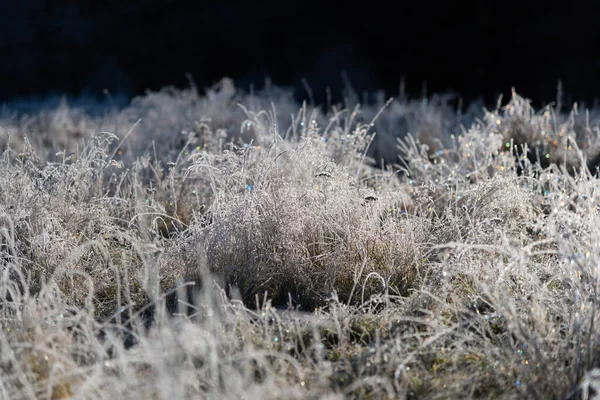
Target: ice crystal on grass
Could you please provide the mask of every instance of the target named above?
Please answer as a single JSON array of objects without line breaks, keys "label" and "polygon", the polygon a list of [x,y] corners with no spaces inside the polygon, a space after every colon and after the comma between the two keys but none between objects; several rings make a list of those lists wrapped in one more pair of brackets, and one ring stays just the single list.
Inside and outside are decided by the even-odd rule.
[{"label": "ice crystal on grass", "polygon": [[536,111],[517,93],[491,111],[474,104],[467,113],[450,107],[451,97],[389,100],[377,93],[372,104],[356,104],[357,95],[329,108],[294,103],[290,92],[271,85],[259,93],[246,94],[226,79],[202,94],[193,88],[180,91],[168,88],[133,100],[128,107],[93,116],[65,104],[27,116],[6,112],[0,120],[0,319],[0,398],[434,398],[574,398],[594,395],[598,384],[597,261],[599,256],[598,111],[574,108],[566,115],[551,107]]}]

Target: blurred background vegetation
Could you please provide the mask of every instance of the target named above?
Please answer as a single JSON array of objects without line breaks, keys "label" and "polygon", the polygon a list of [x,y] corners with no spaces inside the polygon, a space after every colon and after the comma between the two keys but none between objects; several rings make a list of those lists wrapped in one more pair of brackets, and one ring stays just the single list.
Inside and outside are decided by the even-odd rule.
[{"label": "blurred background vegetation", "polygon": [[600,2],[583,1],[572,7],[540,1],[515,2],[443,1],[405,2],[392,6],[385,5],[357,7],[346,4],[325,4],[313,1],[285,2],[271,0],[251,3],[235,0],[187,2],[175,1],[30,1],[4,3],[0,15],[0,101],[37,97],[43,98],[51,94],[85,95],[106,99],[103,89],[108,89],[114,102],[124,105],[129,98],[170,85],[187,88],[191,76],[201,90],[228,75],[241,88],[262,87],[267,77],[279,85],[294,87],[297,99],[308,97],[301,79],[306,79],[317,104],[326,104],[328,86],[334,101],[343,99],[342,70],[359,94],[364,90],[385,89],[388,96],[397,96],[401,78],[406,77],[406,92],[419,97],[425,86],[430,94],[452,89],[461,95],[465,105],[480,98],[494,105],[500,92],[508,99],[512,85],[521,94],[543,105],[554,100],[559,78],[573,101],[592,103],[600,88],[600,62],[597,30],[593,19],[600,13]]}]

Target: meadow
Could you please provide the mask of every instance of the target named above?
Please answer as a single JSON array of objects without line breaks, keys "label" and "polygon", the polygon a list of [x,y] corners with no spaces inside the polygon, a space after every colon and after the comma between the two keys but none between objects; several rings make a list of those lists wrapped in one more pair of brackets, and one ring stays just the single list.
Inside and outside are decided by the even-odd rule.
[{"label": "meadow", "polygon": [[537,111],[515,91],[491,110],[478,103],[459,108],[451,94],[412,99],[401,93],[389,99],[379,92],[360,96],[348,89],[341,104],[296,103],[291,92],[271,85],[257,92],[244,91],[227,79],[207,90],[166,88],[134,99],[127,106],[96,113],[66,102],[21,113],[5,106],[0,117],[0,399],[331,399],[346,398],[369,399],[590,399],[600,395],[600,331],[597,320],[600,248],[600,184],[600,109],[555,103]]}]

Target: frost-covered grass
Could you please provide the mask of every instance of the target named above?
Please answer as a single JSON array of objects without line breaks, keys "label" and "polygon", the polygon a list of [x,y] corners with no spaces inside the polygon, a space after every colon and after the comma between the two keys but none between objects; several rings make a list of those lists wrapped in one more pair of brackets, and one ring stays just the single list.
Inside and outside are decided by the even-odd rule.
[{"label": "frost-covered grass", "polygon": [[289,92],[273,87],[254,95],[241,92],[227,79],[200,96],[196,90],[166,90],[136,99],[128,107],[93,116],[66,104],[31,115],[3,113],[0,128],[3,153],[0,162],[0,398],[164,398],[259,399],[270,398],[591,398],[600,384],[600,331],[597,319],[600,248],[600,186],[596,177],[600,151],[599,110],[577,110],[565,115],[550,107],[536,112],[517,94],[491,111],[475,105],[465,113],[455,112],[443,96],[422,100],[387,100],[380,95],[359,108],[355,96],[329,109],[296,104]]}]

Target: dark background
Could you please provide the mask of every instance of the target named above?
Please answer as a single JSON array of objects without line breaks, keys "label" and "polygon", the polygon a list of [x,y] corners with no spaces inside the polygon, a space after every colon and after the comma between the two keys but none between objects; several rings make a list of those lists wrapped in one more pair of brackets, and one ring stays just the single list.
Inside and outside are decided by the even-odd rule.
[{"label": "dark background", "polygon": [[335,100],[340,98],[343,85],[341,74],[344,70],[356,91],[383,89],[391,96],[397,94],[401,78],[405,77],[407,93],[420,97],[425,81],[429,93],[453,89],[467,102],[482,97],[488,104],[496,102],[499,93],[509,95],[511,86],[538,105],[555,100],[558,79],[562,80],[566,98],[591,103],[600,91],[599,17],[600,1],[554,3],[547,1],[461,1],[361,2],[341,2],[220,0],[191,2],[169,1],[55,1],[27,0],[20,2],[0,1],[0,102],[57,94],[103,96],[103,89],[130,97],[171,85],[182,87],[189,85],[188,72],[200,88],[208,87],[224,76],[232,77],[237,86],[261,88],[267,76],[276,84],[294,87],[299,98],[306,96],[300,80],[306,78],[318,103],[325,102],[325,88],[330,86]]}]

